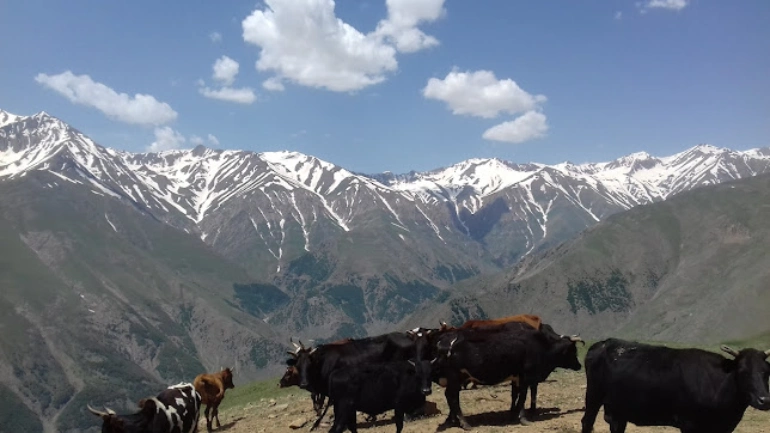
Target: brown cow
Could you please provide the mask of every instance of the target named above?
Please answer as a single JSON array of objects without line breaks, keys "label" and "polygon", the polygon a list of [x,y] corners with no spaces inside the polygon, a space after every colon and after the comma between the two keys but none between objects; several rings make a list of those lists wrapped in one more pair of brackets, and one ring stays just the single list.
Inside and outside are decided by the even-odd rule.
[{"label": "brown cow", "polygon": [[509,316],[500,318],[485,320],[478,320],[474,319],[466,321],[460,328],[476,328],[484,326],[491,326],[514,322],[526,323],[533,328],[539,330],[542,324],[542,320],[539,316],[527,314],[521,314],[519,315]]},{"label": "brown cow", "polygon": [[233,379],[233,368],[223,368],[220,372],[210,374],[204,373],[197,376],[194,381],[194,387],[201,397],[201,403],[206,405],[205,413],[207,424],[207,431],[212,431],[212,421],[216,418],[217,428],[222,427],[218,415],[218,407],[224,398],[225,390],[234,388]]}]

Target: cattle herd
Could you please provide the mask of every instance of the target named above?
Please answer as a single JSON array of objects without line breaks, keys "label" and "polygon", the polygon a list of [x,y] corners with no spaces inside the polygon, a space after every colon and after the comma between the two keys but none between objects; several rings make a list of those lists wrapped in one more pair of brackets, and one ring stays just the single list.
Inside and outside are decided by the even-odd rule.
[{"label": "cattle herd", "polygon": [[[470,385],[494,385],[511,381],[511,422],[529,425],[535,419],[538,384],[545,381],[556,368],[580,371],[577,343],[586,344],[578,335],[561,335],[535,315],[518,315],[492,320],[470,320],[458,328],[441,323],[439,328],[421,328],[358,339],[347,339],[312,347],[290,341],[295,346],[278,386],[297,386],[309,392],[318,417],[310,430],[317,428],[330,405],[334,406],[334,422],[329,432],[357,431],[356,414],[360,412],[373,417],[393,409],[397,433],[402,432],[405,416],[420,416],[434,383],[444,388],[449,414],[443,425],[470,428],[460,406],[460,390]],[[641,426],[672,426],[683,432],[733,432],[749,406],[769,411],[770,350],[720,348],[731,357],[698,349],[676,349],[611,338],[593,344],[588,350],[584,360],[587,381],[581,433],[591,433],[600,407],[612,433],[623,433],[628,422]],[[187,433],[197,431],[200,403],[206,404],[207,429],[211,431],[213,418],[219,423],[217,408],[227,388],[233,388],[231,368],[212,375],[199,375],[193,384],[181,384],[170,387],[156,397],[142,400],[138,414],[118,416],[112,410],[98,411],[88,406],[90,411],[104,419],[103,432]],[[529,413],[524,409],[528,391],[530,395]]]}]

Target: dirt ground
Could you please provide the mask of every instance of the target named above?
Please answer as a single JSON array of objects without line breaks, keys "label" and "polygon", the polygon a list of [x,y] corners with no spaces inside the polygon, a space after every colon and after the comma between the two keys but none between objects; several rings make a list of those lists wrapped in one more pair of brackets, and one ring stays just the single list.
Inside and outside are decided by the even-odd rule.
[{"label": "dirt ground", "polygon": [[[478,389],[461,391],[461,407],[474,432],[484,433],[507,432],[514,430],[534,432],[546,431],[557,432],[579,432],[584,405],[585,375],[581,372],[558,372],[551,375],[549,381],[540,385],[538,391],[538,402],[539,414],[530,426],[511,425],[509,412],[510,402],[510,386],[479,387]],[[298,389],[289,397],[256,401],[220,414],[223,425],[218,431],[226,431],[230,433],[254,433],[308,431],[314,419],[309,393]],[[427,400],[436,403],[441,414],[427,417],[405,423],[403,433],[434,433],[446,418],[448,409],[442,388],[434,384],[434,391]],[[770,432],[770,413],[748,408],[736,432]],[[392,420],[393,411],[378,416],[373,427],[360,413],[358,427],[361,432],[374,433],[395,433],[395,425]],[[679,432],[673,428],[639,427],[629,424],[626,432]],[[600,412],[594,427],[594,432],[607,433],[609,429]],[[324,433],[330,430],[330,424],[325,422],[315,431]],[[443,430],[448,433],[464,432],[458,426]],[[200,432],[205,432],[205,419],[201,416]],[[330,408],[324,420],[328,421],[334,409]]]}]

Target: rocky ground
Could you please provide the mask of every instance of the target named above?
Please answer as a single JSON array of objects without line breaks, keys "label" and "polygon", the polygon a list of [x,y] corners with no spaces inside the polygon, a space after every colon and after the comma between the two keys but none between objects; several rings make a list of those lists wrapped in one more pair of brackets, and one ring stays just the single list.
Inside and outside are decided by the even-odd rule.
[{"label": "rocky ground", "polygon": [[[540,385],[538,397],[539,415],[531,426],[512,425],[509,418],[510,388],[505,386],[484,387],[461,392],[461,406],[474,432],[507,432],[513,430],[528,431],[579,432],[584,403],[585,377],[582,372],[560,372],[551,375],[551,380]],[[230,433],[257,433],[307,431],[314,420],[309,394],[298,389],[293,394],[276,399],[267,398],[223,411],[220,417],[223,423],[222,428],[214,431],[226,431]],[[448,409],[442,389],[434,385],[434,392],[427,399],[435,403],[440,414],[405,423],[404,433],[432,433],[438,431],[438,426],[445,420]],[[735,432],[770,432],[770,413],[762,412],[749,408]],[[360,414],[358,427],[362,432],[379,433],[393,433],[395,429],[391,411],[379,416],[374,425],[366,422],[364,416]],[[637,427],[629,424],[627,432],[678,432],[672,428]],[[600,411],[594,431],[602,433],[610,432]],[[315,431],[327,432],[331,426],[325,422]],[[459,427],[444,430],[450,433],[463,432]],[[202,416],[201,432],[205,432],[205,421]],[[325,421],[329,418],[334,409],[330,408]]]}]

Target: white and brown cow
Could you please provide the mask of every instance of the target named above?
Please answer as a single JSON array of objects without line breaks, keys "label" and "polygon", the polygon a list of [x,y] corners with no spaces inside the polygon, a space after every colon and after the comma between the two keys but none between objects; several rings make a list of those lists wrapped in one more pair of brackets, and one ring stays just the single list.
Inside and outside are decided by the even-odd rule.
[{"label": "white and brown cow", "polygon": [[191,383],[181,383],[168,387],[156,396],[143,399],[139,401],[140,411],[132,414],[118,415],[112,410],[107,408],[103,411],[99,411],[88,405],[88,410],[103,419],[102,433],[196,433],[201,403],[201,397]]}]

